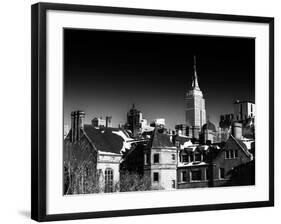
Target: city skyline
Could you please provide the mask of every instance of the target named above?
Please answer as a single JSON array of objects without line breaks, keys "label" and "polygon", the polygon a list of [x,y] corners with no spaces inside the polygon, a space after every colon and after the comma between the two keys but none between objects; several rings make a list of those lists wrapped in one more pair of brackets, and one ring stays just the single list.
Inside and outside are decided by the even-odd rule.
[{"label": "city skyline", "polygon": [[109,31],[64,29],[64,124],[70,126],[70,113],[74,110],[83,110],[86,114],[85,123],[89,123],[95,117],[112,116],[113,127],[126,122],[126,115],[133,103],[149,122],[157,118],[165,118],[167,127],[173,129],[176,124],[185,122],[185,104],[184,100],[185,94],[191,86],[193,71],[193,55],[197,56],[197,71],[200,87],[206,101],[206,115],[217,127],[220,114],[233,113],[233,103],[236,99],[254,101],[255,93],[255,44],[254,39],[240,38],[160,34]]}]

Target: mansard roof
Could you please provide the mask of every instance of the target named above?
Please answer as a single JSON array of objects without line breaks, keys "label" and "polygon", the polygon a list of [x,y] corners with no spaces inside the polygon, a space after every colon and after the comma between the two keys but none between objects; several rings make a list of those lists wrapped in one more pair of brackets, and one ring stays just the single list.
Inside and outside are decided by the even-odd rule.
[{"label": "mansard roof", "polygon": [[176,148],[173,143],[173,140],[171,135],[167,134],[163,128],[159,128],[157,126],[154,130],[149,143],[148,146],[152,148],[169,148],[174,147],[176,150]]},{"label": "mansard roof", "polygon": [[85,134],[89,139],[93,145],[97,148],[98,151],[107,152],[118,154],[121,154],[125,149],[126,143],[124,143],[128,140],[131,140],[128,135],[123,129],[119,128],[99,127],[95,127],[91,125],[84,125],[84,129],[83,130]]}]

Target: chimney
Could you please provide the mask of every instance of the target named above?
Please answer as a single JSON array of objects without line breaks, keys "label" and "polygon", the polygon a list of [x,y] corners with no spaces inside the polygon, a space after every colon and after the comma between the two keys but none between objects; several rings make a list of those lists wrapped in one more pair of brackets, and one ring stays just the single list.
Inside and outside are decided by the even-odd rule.
[{"label": "chimney", "polygon": [[112,117],[110,116],[106,116],[106,127],[112,127],[112,123],[111,122]]},{"label": "chimney", "polygon": [[232,132],[234,133],[232,133],[234,137],[234,138],[238,139],[242,139],[242,123],[236,122],[234,122],[232,128]]},{"label": "chimney", "polygon": [[71,131],[72,129],[71,141],[74,143],[78,141],[80,141],[81,133],[81,129],[83,129],[83,121],[85,117],[85,113],[83,111],[79,111],[79,110],[77,111],[73,111],[71,114]]}]

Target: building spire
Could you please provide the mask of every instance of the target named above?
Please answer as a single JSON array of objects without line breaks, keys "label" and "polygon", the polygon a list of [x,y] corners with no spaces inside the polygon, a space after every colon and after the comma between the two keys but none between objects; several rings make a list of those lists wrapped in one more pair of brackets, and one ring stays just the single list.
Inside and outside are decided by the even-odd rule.
[{"label": "building spire", "polygon": [[194,70],[194,74],[192,82],[192,88],[195,89],[200,90],[198,82],[197,72],[196,67],[196,57],[194,54],[194,65],[193,66]]}]

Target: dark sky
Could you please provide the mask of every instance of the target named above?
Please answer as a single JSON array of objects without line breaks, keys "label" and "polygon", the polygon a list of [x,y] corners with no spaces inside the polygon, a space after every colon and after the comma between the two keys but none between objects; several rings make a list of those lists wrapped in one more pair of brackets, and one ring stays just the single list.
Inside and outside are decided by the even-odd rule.
[{"label": "dark sky", "polygon": [[193,74],[193,54],[197,59],[197,72],[200,86],[206,102],[206,112],[210,120],[217,125],[221,114],[233,113],[233,101],[237,99],[255,101],[255,39],[239,38],[183,35],[134,32],[126,32],[72,29],[64,29],[64,123],[70,126],[70,114],[72,110],[83,110],[86,114],[85,123],[90,123],[91,118],[110,115],[114,126],[126,122],[126,114],[133,102],[149,121],[158,118],[165,118],[167,126],[172,129],[176,123],[185,123],[184,98],[186,91],[190,88]]}]

